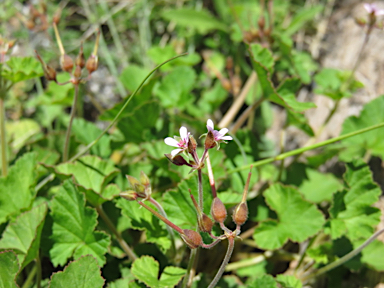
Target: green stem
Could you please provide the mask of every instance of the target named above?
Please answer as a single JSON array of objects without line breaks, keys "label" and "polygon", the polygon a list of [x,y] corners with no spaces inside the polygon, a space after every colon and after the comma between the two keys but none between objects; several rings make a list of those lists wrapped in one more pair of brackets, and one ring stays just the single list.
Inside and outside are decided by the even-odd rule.
[{"label": "green stem", "polygon": [[1,144],[2,164],[2,175],[3,177],[7,176],[8,172],[7,149],[6,137],[5,120],[5,114],[4,99],[4,95],[0,95],[0,133],[1,141],[0,146]]},{"label": "green stem", "polygon": [[41,288],[42,273],[41,264],[40,256],[38,255],[37,254],[36,261],[36,280],[37,288]]},{"label": "green stem", "polygon": [[232,170],[228,171],[229,174],[244,170],[249,169],[252,164],[255,167],[261,166],[275,161],[282,160],[289,157],[311,150],[325,146],[351,137],[383,127],[384,127],[384,122],[378,124],[349,133],[324,141],[308,146],[297,149],[287,152],[283,153],[279,155],[254,162],[248,165],[245,165]]},{"label": "green stem", "polygon": [[182,288],[186,288],[191,286],[193,276],[195,273],[194,269],[192,269],[195,265],[197,257],[196,257],[199,250],[200,249],[191,249],[190,252],[190,256],[188,264],[186,273],[184,279],[183,278]]},{"label": "green stem", "polygon": [[205,211],[203,209],[203,194],[202,177],[202,170],[200,169],[198,169],[198,199],[199,207],[201,211]]},{"label": "green stem", "polygon": [[209,288],[214,288],[221,277],[225,270],[225,268],[229,261],[231,257],[234,247],[234,239],[233,237],[229,237],[228,240],[228,248],[224,259],[217,273],[212,281],[208,287]]},{"label": "green stem", "polygon": [[123,250],[130,258],[133,261],[137,259],[137,257],[135,253],[134,252],[125,241],[122,236],[117,230],[115,226],[104,211],[101,205],[100,205],[96,207],[97,212],[106,224],[110,230],[115,236],[120,246]]},{"label": "green stem", "polygon": [[329,271],[345,263],[357,255],[367,246],[380,235],[384,232],[384,228],[375,233],[369,238],[360,246],[342,257],[334,262],[328,265],[321,268],[315,272],[301,278],[303,282],[308,280],[308,279],[316,277]]},{"label": "green stem", "polygon": [[29,273],[21,288],[28,288],[32,287],[33,279],[35,278],[37,271],[37,265],[34,265],[30,272]]},{"label": "green stem", "polygon": [[73,122],[76,112],[76,102],[77,104],[79,85],[77,84],[74,85],[75,90],[73,102],[72,104],[70,118],[68,127],[66,133],[64,146],[63,155],[63,162],[67,162],[69,153],[70,139],[71,131]]}]

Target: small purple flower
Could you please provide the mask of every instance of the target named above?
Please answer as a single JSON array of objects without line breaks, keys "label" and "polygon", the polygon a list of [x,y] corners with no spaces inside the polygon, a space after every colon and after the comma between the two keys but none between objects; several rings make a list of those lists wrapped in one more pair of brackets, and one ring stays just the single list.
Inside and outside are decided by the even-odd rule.
[{"label": "small purple flower", "polygon": [[374,4],[365,3],[364,6],[364,7],[369,14],[374,14],[372,15],[377,16],[384,15],[384,9],[378,9],[376,5]]},{"label": "small purple flower", "polygon": [[186,127],[182,126],[179,131],[180,133],[180,137],[176,136],[173,137],[175,138],[168,137],[164,139],[165,144],[170,145],[168,146],[178,147],[178,149],[173,150],[171,153],[172,157],[173,157],[182,152],[188,149],[188,145],[190,132],[188,132]]},{"label": "small purple flower", "polygon": [[228,140],[232,140],[233,138],[230,136],[224,136],[229,130],[226,128],[221,129],[220,131],[214,130],[213,120],[209,119],[207,121],[207,127],[208,131],[211,131],[214,137],[214,140],[219,143],[222,142],[224,142]]}]

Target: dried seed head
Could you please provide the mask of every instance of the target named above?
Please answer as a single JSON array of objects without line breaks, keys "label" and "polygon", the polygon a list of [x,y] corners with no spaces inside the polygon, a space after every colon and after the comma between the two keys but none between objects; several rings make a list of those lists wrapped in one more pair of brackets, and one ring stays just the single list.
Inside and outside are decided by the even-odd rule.
[{"label": "dried seed head", "polygon": [[207,232],[207,233],[211,232],[213,226],[213,222],[206,214],[202,213],[201,217],[198,218],[198,223],[199,229],[203,232]]},{"label": "dried seed head", "polygon": [[209,130],[206,137],[205,144],[205,149],[210,149],[215,147],[216,145],[215,137],[214,136],[212,132],[212,131]]},{"label": "dried seed head", "polygon": [[227,212],[225,207],[221,200],[217,197],[215,197],[212,202],[211,209],[211,214],[214,220],[219,223],[223,223],[225,220],[227,216]]},{"label": "dried seed head", "polygon": [[62,69],[66,72],[71,73],[73,69],[74,64],[72,59],[69,55],[65,54],[63,54],[60,58],[60,62]]},{"label": "dried seed head", "polygon": [[138,195],[135,191],[131,190],[127,190],[129,191],[125,191],[121,193],[120,192],[120,196],[129,201],[133,201],[137,199]]},{"label": "dried seed head", "polygon": [[188,151],[189,153],[193,153],[196,149],[197,145],[197,143],[194,137],[192,135],[189,137],[188,146]]},{"label": "dried seed head", "polygon": [[239,225],[243,225],[246,221],[248,217],[248,208],[246,202],[242,202],[238,204],[234,210],[233,213],[232,217],[235,224]]},{"label": "dried seed head", "polygon": [[187,229],[183,229],[184,234],[180,234],[180,235],[184,241],[191,249],[195,249],[202,245],[202,239],[201,235],[197,232],[192,230]]},{"label": "dried seed head", "polygon": [[98,56],[96,55],[91,55],[88,59],[85,66],[89,73],[90,74],[97,70],[98,68]]},{"label": "dried seed head", "polygon": [[181,166],[186,165],[191,167],[192,165],[187,162],[181,155],[177,155],[173,157],[172,156],[171,154],[164,154],[168,159],[170,162],[178,166]]}]

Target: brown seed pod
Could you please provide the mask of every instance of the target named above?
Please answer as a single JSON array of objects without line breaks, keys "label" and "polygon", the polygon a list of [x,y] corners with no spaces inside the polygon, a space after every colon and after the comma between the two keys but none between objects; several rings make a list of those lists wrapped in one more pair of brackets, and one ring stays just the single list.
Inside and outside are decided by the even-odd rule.
[{"label": "brown seed pod", "polygon": [[181,166],[186,165],[192,167],[192,165],[187,162],[181,155],[175,155],[173,158],[171,154],[164,154],[170,162],[178,166]]},{"label": "brown seed pod", "polygon": [[75,78],[79,79],[81,76],[81,68],[80,66],[76,65],[75,69],[74,74],[73,74]]},{"label": "brown seed pod", "polygon": [[53,81],[57,82],[56,75],[56,70],[51,67],[47,65],[46,68],[45,70],[44,68],[44,75],[48,81]]},{"label": "brown seed pod", "polygon": [[217,197],[215,197],[212,202],[211,209],[211,214],[214,220],[219,223],[223,223],[225,220],[227,216],[227,212],[225,207],[221,200]]},{"label": "brown seed pod", "polygon": [[189,137],[188,146],[188,151],[189,153],[193,153],[196,149],[197,145],[197,143],[194,137],[192,135]]},{"label": "brown seed pod", "polygon": [[201,217],[198,218],[198,224],[199,228],[202,232],[206,232],[208,233],[212,231],[213,224],[214,224],[212,220],[205,214],[203,213]]},{"label": "brown seed pod", "polygon": [[187,229],[183,229],[184,234],[180,234],[180,235],[184,241],[191,249],[195,249],[201,246],[202,242],[202,238],[200,234],[198,232],[191,230]]},{"label": "brown seed pod", "polygon": [[239,225],[243,225],[246,221],[248,218],[248,208],[246,202],[242,202],[238,204],[234,210],[233,213],[232,217],[235,224]]},{"label": "brown seed pod", "polygon": [[85,66],[89,73],[90,74],[97,70],[98,66],[98,57],[94,55],[91,55],[88,59],[86,63],[86,66]]},{"label": "brown seed pod", "polygon": [[216,142],[213,134],[212,131],[208,131],[205,142],[205,149],[210,149],[215,147],[216,146]]},{"label": "brown seed pod", "polygon": [[65,72],[71,73],[73,69],[73,65],[74,66],[72,58],[68,55],[67,54],[63,54],[60,59],[60,63],[62,68]]}]

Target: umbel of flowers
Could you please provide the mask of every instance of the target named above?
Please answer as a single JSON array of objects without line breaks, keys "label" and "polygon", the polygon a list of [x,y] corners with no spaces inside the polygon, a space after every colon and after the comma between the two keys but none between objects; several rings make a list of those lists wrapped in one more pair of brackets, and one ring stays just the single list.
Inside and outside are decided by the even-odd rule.
[{"label": "umbel of flowers", "polygon": [[[152,192],[148,177],[142,171],[139,180],[131,176],[127,175],[128,181],[133,189],[119,194],[124,198],[131,201],[136,200],[141,206],[145,208],[177,232],[183,240],[191,249],[195,249],[199,247],[210,249],[224,239],[228,239],[229,243],[227,252],[219,270],[209,286],[214,287],[224,271],[233,251],[235,238],[240,234],[241,225],[245,223],[248,217],[248,209],[246,201],[251,175],[249,171],[248,178],[243,192],[242,201],[233,209],[232,220],[236,225],[236,229],[232,231],[226,227],[224,223],[227,217],[227,212],[225,206],[217,196],[212,168],[209,158],[209,150],[213,148],[219,149],[221,143],[227,143],[226,141],[232,140],[232,136],[226,136],[228,129],[224,128],[219,131],[215,130],[212,120],[207,120],[207,127],[208,131],[199,138],[205,137],[203,153],[200,158],[196,151],[197,143],[192,134],[184,126],[179,129],[180,136],[168,137],[164,140],[165,144],[177,148],[165,155],[173,165],[191,167],[191,172],[197,170],[198,176],[198,202],[190,192],[191,200],[196,210],[198,226],[198,230],[182,229],[170,221],[164,211],[160,203],[151,197]],[[210,213],[213,221],[203,210],[202,168],[207,167],[213,198]],[[216,221],[224,233],[220,236],[216,236],[212,234],[212,227]],[[200,233],[207,233],[214,241],[210,244],[205,244],[202,239]],[[156,207],[157,211],[153,209],[144,203],[145,199],[149,201]]]}]

